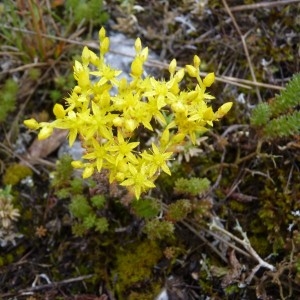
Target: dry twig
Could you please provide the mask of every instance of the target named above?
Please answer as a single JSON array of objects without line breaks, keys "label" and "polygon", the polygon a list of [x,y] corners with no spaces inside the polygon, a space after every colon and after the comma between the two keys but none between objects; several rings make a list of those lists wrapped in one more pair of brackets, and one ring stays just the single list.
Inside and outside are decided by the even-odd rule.
[{"label": "dry twig", "polygon": [[[257,83],[256,77],[255,74],[250,57],[247,45],[246,44],[245,39],[247,35],[243,35],[237,23],[235,18],[232,13],[228,5],[226,0],[222,0],[222,1],[227,12],[232,19],[233,24],[237,31],[240,36],[245,54],[247,59],[251,75],[254,82]],[[259,102],[263,101],[262,100],[260,93],[256,85],[256,92]]]},{"label": "dry twig", "polygon": [[280,1],[267,2],[263,2],[252,4],[245,5],[241,5],[235,6],[230,8],[231,12],[235,11],[254,10],[261,8],[267,8],[276,7],[282,5],[287,5],[295,3],[300,3],[300,0],[278,0]]}]

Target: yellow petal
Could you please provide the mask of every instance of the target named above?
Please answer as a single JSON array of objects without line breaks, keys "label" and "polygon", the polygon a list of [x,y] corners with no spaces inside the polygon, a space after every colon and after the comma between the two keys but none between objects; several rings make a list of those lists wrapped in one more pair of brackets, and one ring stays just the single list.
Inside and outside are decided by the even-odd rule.
[{"label": "yellow petal", "polygon": [[212,107],[208,107],[203,114],[203,119],[205,119],[207,121],[211,120],[211,121],[215,119],[215,115],[212,109]]},{"label": "yellow petal", "polygon": [[71,148],[74,143],[77,137],[77,129],[71,129],[69,133],[69,145]]}]

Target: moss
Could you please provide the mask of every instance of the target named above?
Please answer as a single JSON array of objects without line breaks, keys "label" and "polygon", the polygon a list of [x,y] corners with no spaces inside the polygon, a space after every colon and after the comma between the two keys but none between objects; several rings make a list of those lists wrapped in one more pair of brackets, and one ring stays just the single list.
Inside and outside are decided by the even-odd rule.
[{"label": "moss", "polygon": [[147,290],[149,291],[141,292],[136,292],[134,291],[129,294],[128,299],[133,300],[152,300],[156,298],[154,297],[158,295],[160,290],[161,290],[161,285],[159,284],[157,285],[151,289]]},{"label": "moss", "polygon": [[195,196],[207,192],[210,186],[210,181],[206,178],[201,178],[193,177],[189,179],[183,178],[178,179],[175,183],[175,191],[179,193],[183,193],[188,194]]},{"label": "moss", "polygon": [[15,163],[13,164],[7,168],[3,177],[3,184],[6,185],[12,185],[12,186],[16,185],[23,179],[29,176],[32,176],[32,171],[29,167],[22,165],[18,163]]},{"label": "moss", "polygon": [[182,200],[178,200],[174,203],[173,203],[168,206],[168,211],[166,217],[166,219],[173,222],[177,222],[182,220],[187,217],[187,216],[192,210],[192,206],[190,201],[185,199],[180,199]]},{"label": "moss", "polygon": [[4,122],[8,115],[8,114],[14,110],[17,97],[18,89],[18,84],[12,79],[8,79],[0,89],[1,96],[0,99],[0,108],[1,106],[0,113],[0,122]]},{"label": "moss", "polygon": [[160,248],[155,242],[150,242],[147,240],[140,243],[136,243],[130,246],[122,252],[122,250],[117,254],[116,263],[116,267],[114,273],[115,278],[117,278],[117,283],[118,289],[123,296],[127,289],[136,289],[143,284],[150,283],[153,278],[152,272],[153,268],[163,256],[162,250]]},{"label": "moss", "polygon": [[147,235],[150,240],[154,240],[156,239],[161,240],[170,238],[174,238],[174,232],[175,228],[173,223],[169,221],[162,220],[156,219],[150,219],[152,220],[147,220],[146,224],[144,228],[144,231]]},{"label": "moss", "polygon": [[67,186],[68,188],[70,185],[70,181],[73,175],[73,167],[71,166],[72,158],[70,155],[65,154],[57,161],[56,166],[56,170],[53,177],[51,184],[52,187],[58,190],[59,189]]},{"label": "moss", "polygon": [[108,17],[107,13],[103,10],[103,1],[101,0],[67,0],[66,3],[67,9],[72,11],[74,15],[74,20],[76,24],[80,24],[84,21],[87,22],[91,22],[94,24],[101,24],[107,21]]},{"label": "moss", "polygon": [[229,205],[232,210],[236,212],[241,212],[241,213],[245,212],[249,209],[249,205],[248,205],[244,203],[238,202],[240,201],[230,200]]},{"label": "moss", "polygon": [[250,242],[252,246],[257,252],[261,257],[265,257],[269,255],[272,251],[272,246],[265,237],[266,236],[260,236],[254,235],[256,236],[249,237]]}]

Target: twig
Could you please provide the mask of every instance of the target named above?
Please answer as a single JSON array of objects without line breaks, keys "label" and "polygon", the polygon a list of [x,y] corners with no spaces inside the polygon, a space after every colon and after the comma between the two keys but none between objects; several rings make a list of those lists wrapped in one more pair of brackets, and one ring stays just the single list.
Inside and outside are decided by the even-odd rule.
[{"label": "twig", "polygon": [[[38,67],[42,67],[50,65],[47,63],[39,62],[41,63],[35,62],[37,63],[31,63],[24,65],[22,65],[22,66],[11,69],[8,70],[8,73],[12,73],[20,71],[24,71],[24,70],[33,68]],[[5,73],[5,71],[2,71],[0,74],[3,73]]]},{"label": "twig", "polygon": [[[254,70],[252,64],[247,46],[245,41],[245,37],[242,33],[228,5],[226,0],[222,0],[224,6],[227,12],[232,19],[232,21],[241,39],[244,50],[248,63],[250,71],[252,78],[255,83],[257,82]],[[259,102],[263,101],[262,100],[260,93],[257,87],[256,88],[256,92]]]},{"label": "twig", "polygon": [[242,229],[238,221],[237,220],[237,224],[235,228],[238,232],[239,231],[243,238],[243,240],[237,237],[225,229],[221,227],[216,223],[214,219],[213,219],[211,224],[210,225],[210,230],[216,230],[226,235],[232,239],[233,240],[242,245],[254,259],[258,261],[258,265],[254,268],[250,276],[249,277],[250,282],[257,270],[263,267],[273,272],[276,271],[276,267],[263,260],[258,254],[252,247],[250,242],[246,234]]},{"label": "twig", "polygon": [[[200,234],[200,230],[202,229],[197,229],[184,220],[183,220],[179,222],[183,225],[198,237],[206,245],[214,252],[226,263],[228,262],[226,257],[207,240],[204,236]],[[162,203],[162,207],[164,212],[165,212],[168,210],[168,206],[166,204]]]},{"label": "twig", "polygon": [[281,5],[287,5],[295,3],[300,3],[300,0],[278,0],[280,1],[266,2],[262,2],[253,4],[245,5],[240,5],[232,7],[229,9],[233,12],[234,11],[255,10],[261,8],[266,8],[275,7]]},{"label": "twig", "polygon": [[17,294],[20,295],[26,295],[26,294],[38,291],[45,289],[51,288],[55,288],[59,286],[76,282],[86,280],[84,279],[88,279],[94,276],[95,275],[91,274],[89,275],[79,276],[79,277],[67,279],[58,282],[54,282],[36,286],[30,287],[32,288],[22,289],[17,292],[13,293],[14,292],[9,292],[4,294],[0,294],[0,298],[2,299],[2,297],[9,297],[13,296]]},{"label": "twig", "polygon": [[238,252],[246,257],[251,258],[251,255],[246,252],[238,247],[221,236],[215,233],[204,228],[203,227],[203,231],[207,234],[215,238],[215,239],[220,241],[227,245],[231,248],[236,250]]},{"label": "twig", "polygon": [[180,221],[181,225],[182,224],[192,232],[198,237],[214,252],[226,263],[228,263],[228,262],[224,254],[222,254],[217,248],[212,245],[211,244],[204,236],[199,233],[199,230],[195,229],[195,228],[185,221]]},{"label": "twig", "polygon": [[255,86],[260,87],[271,89],[283,90],[284,88],[284,87],[271,84],[264,83],[258,82],[254,82],[249,80],[238,78],[233,77],[229,76],[223,76],[223,75],[218,79],[222,78],[221,79],[227,80],[227,82],[232,84],[232,82],[237,82],[243,84],[251,85]]}]

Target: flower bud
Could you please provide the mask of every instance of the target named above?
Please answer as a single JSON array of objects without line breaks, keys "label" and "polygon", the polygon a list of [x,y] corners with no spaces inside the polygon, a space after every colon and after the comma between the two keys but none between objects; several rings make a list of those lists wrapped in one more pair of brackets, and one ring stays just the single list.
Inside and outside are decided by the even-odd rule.
[{"label": "flower bud", "polygon": [[185,139],[186,135],[182,133],[179,133],[174,136],[173,137],[171,143],[177,145],[175,144],[179,144]]},{"label": "flower bud", "polygon": [[174,112],[181,113],[185,111],[185,106],[180,102],[176,102],[172,104],[171,107]]},{"label": "flower bud", "polygon": [[115,177],[116,180],[120,182],[124,181],[125,177],[124,173],[122,172],[117,172],[117,173]]},{"label": "flower bud", "polygon": [[140,38],[137,38],[135,42],[135,49],[136,53],[140,53],[142,49],[142,46]]},{"label": "flower bud", "polygon": [[170,140],[170,134],[168,129],[165,129],[162,134],[160,139],[160,143],[162,147],[166,147],[168,144]]},{"label": "flower bud", "polygon": [[103,55],[109,51],[110,41],[108,37],[105,37],[101,42],[100,47],[100,51],[102,55]]},{"label": "flower bud", "polygon": [[46,127],[43,127],[40,131],[38,135],[38,139],[41,140],[47,139],[53,132],[53,128],[49,126],[44,126]]},{"label": "flower bud", "polygon": [[201,62],[200,58],[196,55],[194,56],[194,60],[193,60],[195,68],[199,68],[201,63]]},{"label": "flower bud", "polygon": [[206,87],[210,87],[213,83],[215,79],[215,77],[214,73],[209,73],[209,75],[208,73],[204,79],[203,78],[203,83]]},{"label": "flower bud", "polygon": [[78,169],[83,167],[83,165],[82,161],[72,161],[71,164],[73,168]]},{"label": "flower bud", "polygon": [[85,46],[82,52],[82,60],[83,64],[87,66],[89,64],[90,56],[89,50],[88,47]]},{"label": "flower bud", "polygon": [[190,77],[197,77],[198,73],[199,73],[198,71],[194,66],[190,65],[186,65],[186,69]]},{"label": "flower bud", "polygon": [[116,117],[113,121],[114,126],[119,127],[123,126],[124,120],[124,119],[120,117]]},{"label": "flower bud", "polygon": [[224,104],[218,109],[218,110],[215,115],[216,115],[216,118],[221,118],[226,114],[228,113],[231,108],[233,104],[233,102],[228,102]]},{"label": "flower bud", "polygon": [[24,125],[28,127],[29,129],[36,130],[39,128],[39,123],[34,119],[32,118],[24,121]]},{"label": "flower bud", "polygon": [[83,172],[82,176],[84,179],[87,178],[91,177],[94,172],[94,167],[90,165],[86,167]]},{"label": "flower bud", "polygon": [[140,54],[140,57],[143,62],[145,62],[146,61],[148,57],[148,53],[149,51],[148,47],[145,47]]},{"label": "flower bud", "polygon": [[136,122],[132,119],[128,119],[130,120],[125,120],[125,125],[124,123],[126,130],[128,130],[129,132],[133,132],[134,131],[136,127]]},{"label": "flower bud", "polygon": [[185,72],[185,71],[183,68],[181,69],[180,70],[176,72],[175,76],[174,76],[177,82],[179,82],[183,79]]},{"label": "flower bud", "polygon": [[96,66],[99,64],[99,58],[93,51],[89,50],[90,59],[90,63],[91,63]]},{"label": "flower bud", "polygon": [[55,104],[53,110],[53,112],[57,119],[60,119],[65,117],[65,111],[62,105],[60,104]]},{"label": "flower bud", "polygon": [[85,88],[89,86],[90,82],[89,74],[88,70],[83,70],[77,73],[77,77],[78,85],[81,87]]},{"label": "flower bud", "polygon": [[103,40],[106,36],[106,31],[104,27],[101,27],[100,31],[99,32],[99,37],[100,41],[104,41]]},{"label": "flower bud", "polygon": [[141,59],[138,57],[136,57],[133,61],[131,65],[131,72],[133,76],[140,77],[142,75],[143,71],[143,65]]},{"label": "flower bud", "polygon": [[175,73],[177,65],[176,59],[174,59],[170,62],[169,67],[169,71],[172,76],[174,73]]},{"label": "flower bud", "polygon": [[77,85],[77,86],[74,87],[73,92],[76,94],[80,94],[81,92],[81,87]]}]

